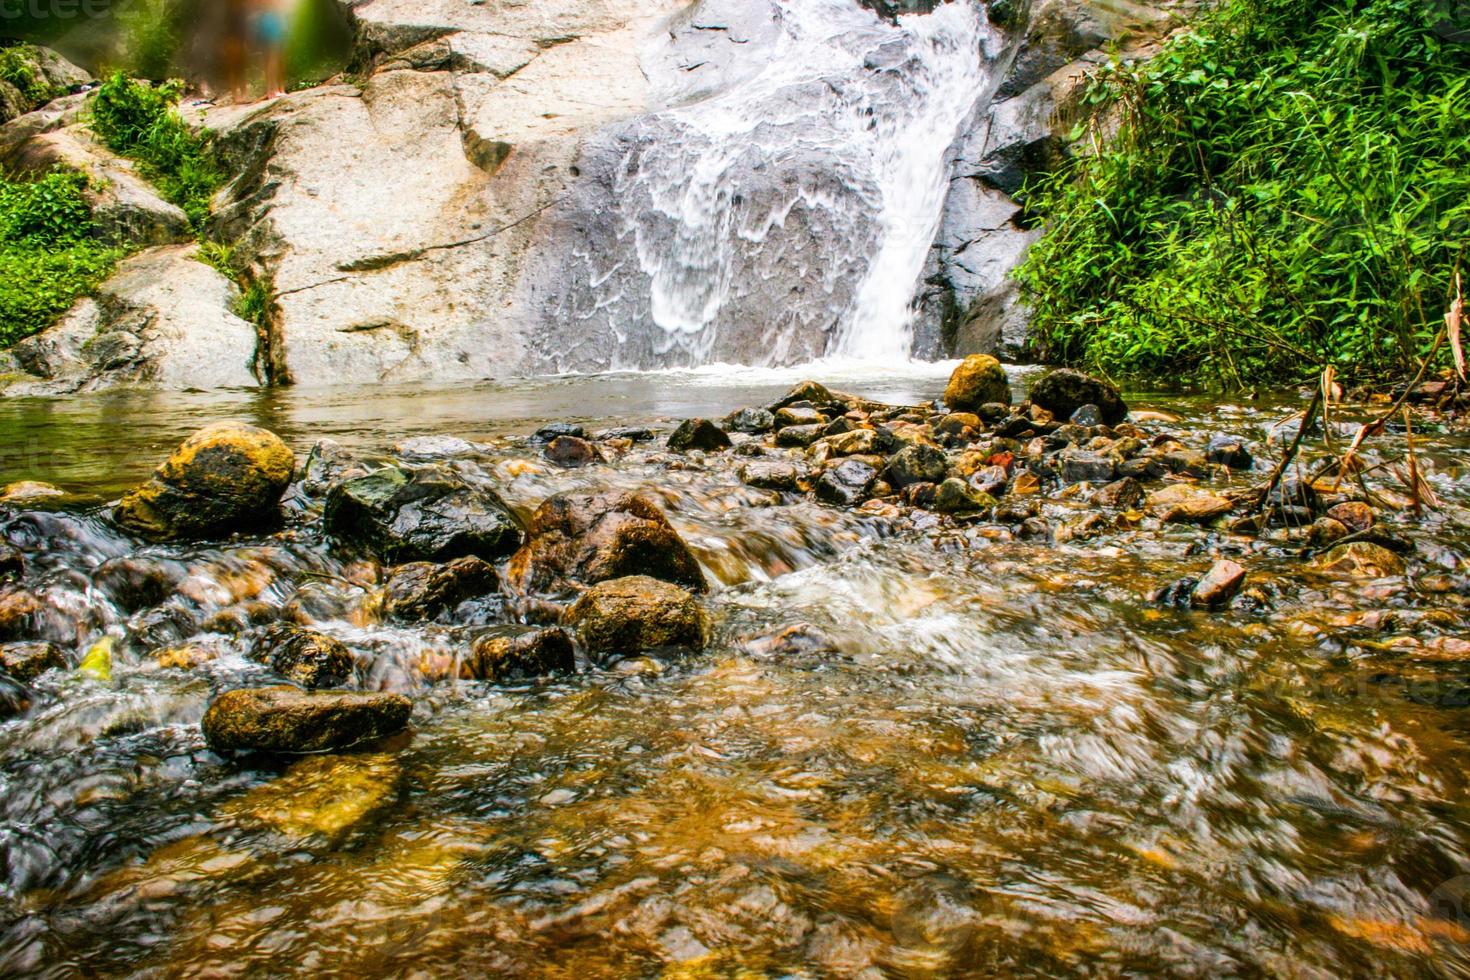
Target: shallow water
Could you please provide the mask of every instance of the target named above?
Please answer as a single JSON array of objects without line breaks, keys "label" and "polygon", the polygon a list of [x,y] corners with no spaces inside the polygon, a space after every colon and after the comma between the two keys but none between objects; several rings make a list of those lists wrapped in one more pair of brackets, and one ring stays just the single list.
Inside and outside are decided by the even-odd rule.
[{"label": "shallow water", "polygon": [[[541,381],[452,391],[278,392],[263,396],[111,396],[0,405],[0,435],[45,447],[0,476],[51,480],[84,498],[105,499],[144,476],[187,431],[227,415],[273,427],[302,455],[322,435],[377,453],[408,437],[447,434],[485,445],[457,463],[525,509],[571,485],[642,486],[655,492],[715,580],[716,643],[698,657],[628,660],[538,684],[426,683],[423,667],[464,647],[475,626],[390,627],[376,621],[348,566],[309,534],[199,548],[141,548],[84,511],[23,515],[0,522],[11,542],[46,541],[28,579],[84,625],[68,642],[76,656],[109,626],[124,636],[111,682],[46,674],[30,714],[0,726],[0,973],[187,976],[249,974],[605,976],[1459,976],[1470,972],[1470,828],[1464,760],[1470,739],[1470,650],[1465,643],[1465,436],[1426,430],[1419,448],[1445,510],[1404,530],[1416,544],[1409,577],[1366,582],[1307,571],[1297,542],[1201,534],[1150,522],[1060,544],[1018,540],[983,523],[914,528],[879,512],[841,512],[744,488],[715,463],[677,468],[641,449],[614,465],[555,472],[519,439],[547,420],[640,424],[768,402],[801,374],[707,371]],[[206,751],[196,725],[212,691],[267,679],[236,638],[195,629],[208,615],[251,601],[292,609],[357,652],[363,686],[407,691],[416,699],[413,734],[375,751],[281,766],[227,762]],[[1216,554],[1246,563],[1257,595],[1218,615],[1153,608],[1144,595],[1207,566]],[[126,608],[97,566],[124,554],[178,563],[183,624]],[[1140,396],[1133,404],[1177,412],[1191,447],[1216,430],[1241,434],[1266,458],[1261,430],[1281,409]],[[937,396],[947,373],[943,366],[884,376],[852,369],[817,378],[876,399],[905,403]],[[192,638],[218,657],[190,671],[156,667],[148,649]],[[1045,512],[1056,526],[1091,513],[1076,496],[1053,495]],[[780,645],[763,638],[790,624],[810,624],[826,641]]]}]

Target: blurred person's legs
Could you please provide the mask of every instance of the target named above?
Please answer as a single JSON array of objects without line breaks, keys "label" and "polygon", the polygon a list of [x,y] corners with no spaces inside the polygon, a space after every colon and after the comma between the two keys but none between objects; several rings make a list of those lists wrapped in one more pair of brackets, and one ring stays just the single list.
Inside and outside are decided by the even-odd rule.
[{"label": "blurred person's legs", "polygon": [[255,24],[256,41],[262,52],[267,98],[274,98],[285,94],[284,55],[286,36],[286,24],[285,13],[277,6],[268,2],[261,5],[256,15]]}]

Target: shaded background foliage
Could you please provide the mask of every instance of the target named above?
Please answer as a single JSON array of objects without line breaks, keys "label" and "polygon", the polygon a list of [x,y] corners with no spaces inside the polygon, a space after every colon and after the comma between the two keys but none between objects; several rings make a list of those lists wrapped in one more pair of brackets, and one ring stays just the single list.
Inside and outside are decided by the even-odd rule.
[{"label": "shaded background foliage", "polygon": [[1249,387],[1305,380],[1329,362],[1345,377],[1368,383],[1401,375],[1426,354],[1440,326],[1470,224],[1470,45],[1457,36],[1460,0],[1227,0],[1145,65],[1110,65],[1090,87],[1076,154],[1061,169],[1027,189],[1023,203],[1049,228],[1017,274],[1035,310],[1034,342],[1044,358],[1158,382]]}]

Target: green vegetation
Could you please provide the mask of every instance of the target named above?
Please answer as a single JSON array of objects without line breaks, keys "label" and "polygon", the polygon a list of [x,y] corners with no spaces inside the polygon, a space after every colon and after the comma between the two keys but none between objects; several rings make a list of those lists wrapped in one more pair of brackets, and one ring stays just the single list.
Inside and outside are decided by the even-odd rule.
[{"label": "green vegetation", "polygon": [[80,175],[58,172],[30,182],[0,180],[0,347],[6,347],[47,327],[79,297],[91,291],[107,276],[124,251],[95,240],[91,210],[83,196],[85,181]]},{"label": "green vegetation", "polygon": [[196,228],[208,217],[210,198],[225,180],[211,152],[212,133],[190,129],[176,109],[184,84],[176,80],[154,85],[115,72],[100,86],[91,104],[91,127],[107,147],[138,162],[143,175],[152,181],[165,199],[183,208]]},{"label": "green vegetation", "polygon": [[1400,377],[1427,354],[1441,325],[1470,226],[1470,41],[1455,35],[1448,0],[1225,0],[1193,30],[1172,40],[1161,54],[1142,66],[1113,65],[1088,91],[1089,117],[1074,134],[1079,151],[1064,169],[1028,189],[1024,204],[1049,229],[1017,275],[1035,308],[1035,339],[1043,356],[1109,373],[1171,382],[1250,387],[1305,380],[1327,363],[1359,383]]},{"label": "green vegetation", "polygon": [[31,105],[40,105],[50,100],[58,94],[46,80],[35,70],[36,52],[31,45],[17,45],[0,49],[0,80],[9,84]]}]

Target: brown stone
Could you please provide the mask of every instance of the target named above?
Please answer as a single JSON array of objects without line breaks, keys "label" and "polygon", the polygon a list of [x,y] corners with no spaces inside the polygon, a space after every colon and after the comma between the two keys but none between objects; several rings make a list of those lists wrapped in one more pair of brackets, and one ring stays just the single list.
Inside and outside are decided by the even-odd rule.
[{"label": "brown stone", "polygon": [[287,685],[267,688],[239,689],[220,694],[208,707],[201,724],[207,743],[216,751],[251,750],[287,754],[299,754],[338,751],[387,737],[405,729],[412,709],[411,701],[400,695],[377,692],[305,692]]},{"label": "brown stone", "polygon": [[588,590],[565,614],[564,623],[575,630],[582,645],[593,654],[627,654],[670,646],[683,646],[701,650],[708,641],[708,623],[699,603],[689,591],[672,584],[645,576],[632,576],[599,583]]}]

